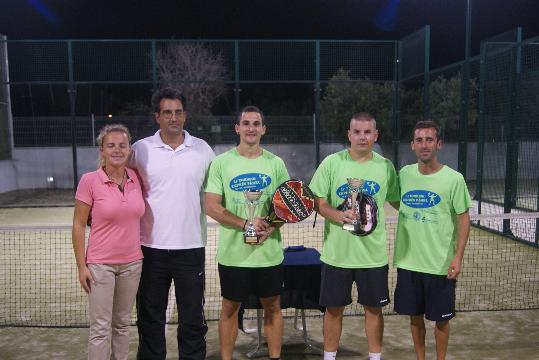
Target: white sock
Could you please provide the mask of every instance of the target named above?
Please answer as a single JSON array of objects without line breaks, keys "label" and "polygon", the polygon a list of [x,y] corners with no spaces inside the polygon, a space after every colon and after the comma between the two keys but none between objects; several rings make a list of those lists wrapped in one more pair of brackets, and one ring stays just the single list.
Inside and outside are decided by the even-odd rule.
[{"label": "white sock", "polygon": [[330,352],[324,351],[324,355],[323,359],[326,360],[335,360],[337,352]]},{"label": "white sock", "polygon": [[369,360],[380,360],[382,359],[381,354],[382,356],[381,352],[379,353],[373,353],[369,352]]}]

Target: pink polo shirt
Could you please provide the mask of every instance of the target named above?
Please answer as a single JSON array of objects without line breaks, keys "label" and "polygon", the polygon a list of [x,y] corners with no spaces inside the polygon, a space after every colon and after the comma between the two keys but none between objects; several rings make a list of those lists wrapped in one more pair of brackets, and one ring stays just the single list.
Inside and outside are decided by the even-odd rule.
[{"label": "pink polo shirt", "polygon": [[91,213],[92,221],[86,254],[86,262],[96,264],[124,264],[138,260],[143,257],[140,245],[140,219],[146,210],[139,181],[133,169],[126,168],[128,177],[122,194],[117,185],[108,178],[102,168],[96,171],[84,174],[79,183],[75,198],[91,206]]}]

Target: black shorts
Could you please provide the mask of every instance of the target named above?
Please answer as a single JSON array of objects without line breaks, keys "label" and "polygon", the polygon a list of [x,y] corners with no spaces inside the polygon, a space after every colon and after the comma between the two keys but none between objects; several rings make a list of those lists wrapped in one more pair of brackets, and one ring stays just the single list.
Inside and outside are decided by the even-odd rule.
[{"label": "black shorts", "polygon": [[390,303],[389,299],[388,280],[388,265],[374,268],[363,268],[355,269],[335,267],[322,262],[321,288],[320,295],[320,305],[328,307],[339,307],[351,304],[352,300],[351,294],[352,284],[355,280],[358,292],[358,303],[366,306],[375,307],[382,307]]},{"label": "black shorts", "polygon": [[447,279],[446,275],[436,275],[412,271],[398,268],[397,283],[394,296],[395,300],[394,310],[399,314],[408,315],[420,315],[424,314],[427,319],[433,321],[444,321],[449,320],[455,316],[455,296],[456,280],[452,279]]},{"label": "black shorts", "polygon": [[254,295],[260,298],[270,297],[280,295],[283,285],[283,268],[282,264],[275,266],[258,268],[226,266],[218,263],[218,269],[221,287],[221,296],[226,299],[237,302],[242,302],[246,300],[249,295]]}]

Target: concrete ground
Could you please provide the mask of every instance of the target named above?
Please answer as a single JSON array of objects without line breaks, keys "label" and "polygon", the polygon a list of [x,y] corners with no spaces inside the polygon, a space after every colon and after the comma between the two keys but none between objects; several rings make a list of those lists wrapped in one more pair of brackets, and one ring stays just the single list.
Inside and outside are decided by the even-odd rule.
[{"label": "concrete ground", "polygon": [[[539,310],[476,312],[460,313],[452,322],[448,359],[510,360],[514,359],[525,360],[539,359],[539,342],[536,337],[539,332]],[[0,360],[32,359],[85,359],[88,329],[38,328],[0,328]],[[385,316],[384,359],[415,359],[406,317],[398,316]],[[367,346],[362,323],[357,317],[346,317],[344,321],[344,330],[338,355],[338,359],[367,359]],[[302,341],[301,332],[293,329],[293,320],[288,318],[285,322],[285,332],[282,359],[321,359],[320,355],[306,352]],[[239,334],[234,359],[247,359],[245,354],[255,346],[256,338],[254,334]],[[208,348],[207,359],[219,359],[217,321],[210,321],[207,339]],[[310,339],[319,346],[322,339],[321,318],[310,318],[306,321]],[[175,348],[175,325],[169,325],[167,333],[168,354],[167,359],[178,359]],[[435,359],[432,324],[428,324],[427,343],[427,359]],[[130,359],[134,359],[136,354],[137,340],[136,326],[131,328]],[[262,358],[267,358],[267,353],[263,354]]]}]

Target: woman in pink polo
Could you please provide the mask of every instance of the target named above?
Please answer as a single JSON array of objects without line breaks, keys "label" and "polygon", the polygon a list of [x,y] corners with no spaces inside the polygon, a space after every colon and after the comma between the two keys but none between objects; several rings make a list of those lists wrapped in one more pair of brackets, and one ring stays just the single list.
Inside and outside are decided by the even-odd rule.
[{"label": "woman in pink polo", "polygon": [[[129,131],[124,125],[106,125],[101,131],[97,139],[99,147],[99,168],[95,171],[83,175],[77,189],[73,225],[72,239],[78,270],[79,280],[89,299],[89,319],[90,323],[88,353],[88,359],[127,359],[128,355],[130,318],[138,287],[142,266],[142,254],[140,246],[140,220],[145,210],[140,184],[134,171],[126,167],[131,150]],[[87,223],[91,223],[87,247],[85,251],[85,233]]]}]

